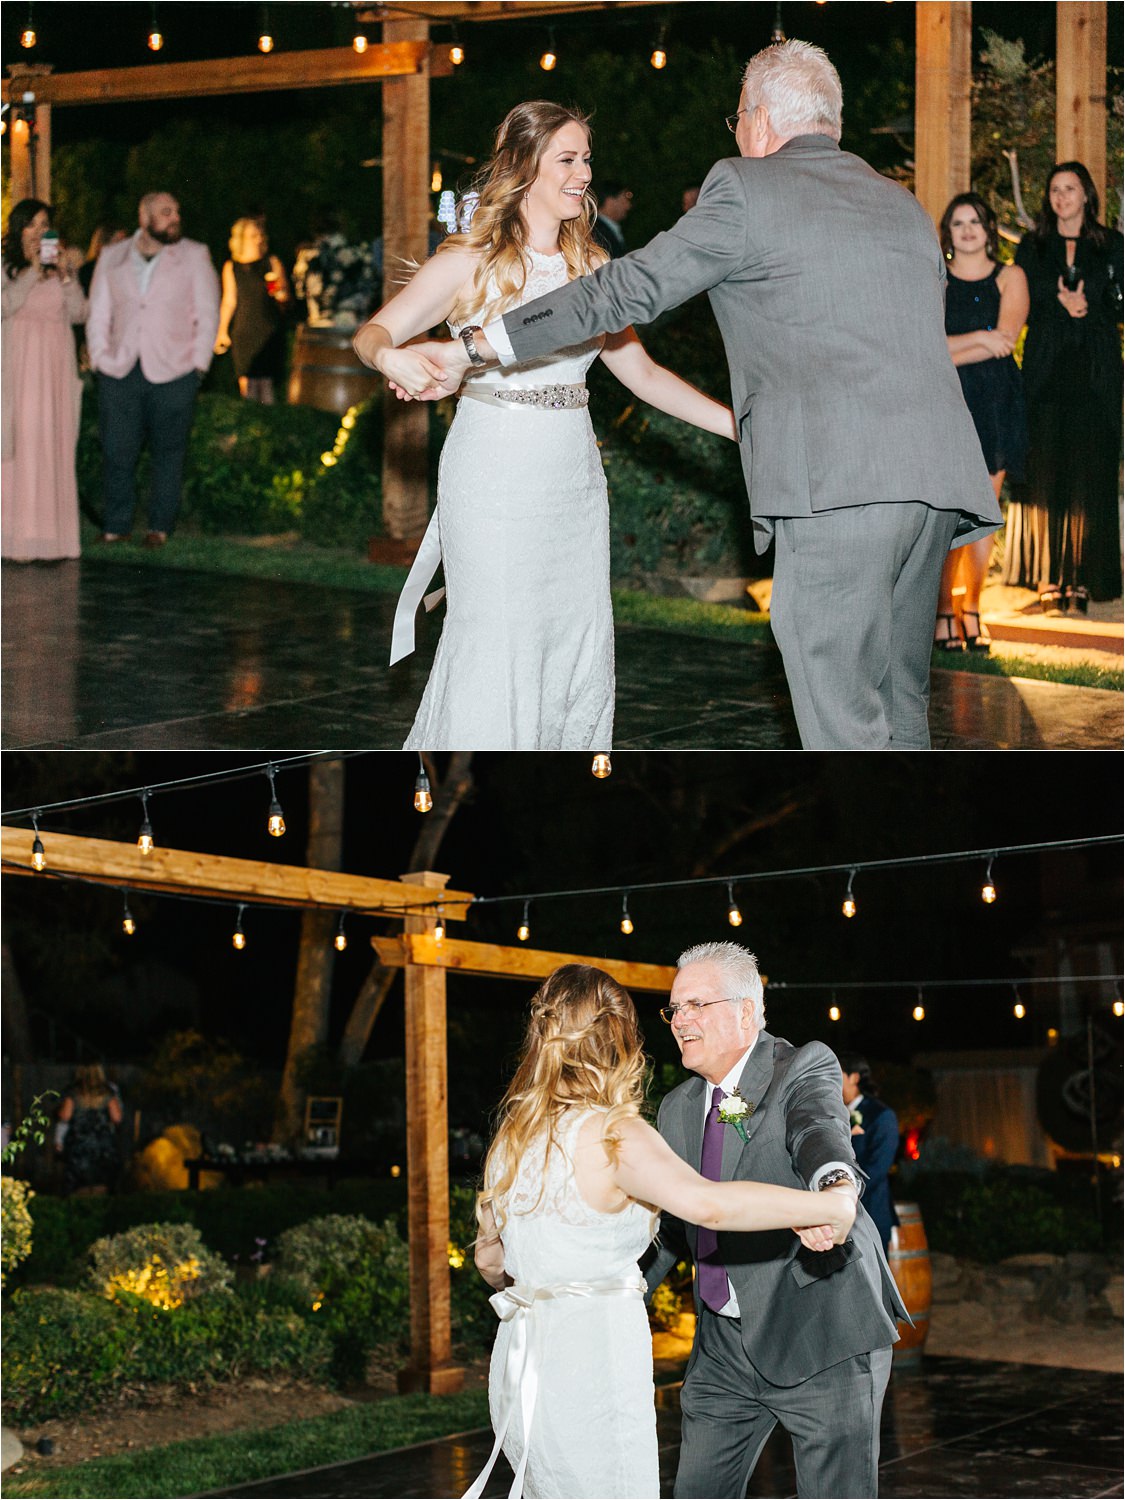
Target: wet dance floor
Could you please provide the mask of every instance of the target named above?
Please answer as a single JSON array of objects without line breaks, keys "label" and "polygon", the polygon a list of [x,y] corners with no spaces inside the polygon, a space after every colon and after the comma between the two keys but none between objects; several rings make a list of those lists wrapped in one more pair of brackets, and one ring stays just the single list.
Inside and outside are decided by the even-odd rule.
[{"label": "wet dance floor", "polygon": [[[884,1497],[1053,1497],[1123,1496],[1121,1376],[1072,1369],[928,1356],[915,1366],[895,1366],[883,1411],[879,1493]],[[218,1492],[223,1496],[324,1498],[334,1500],[453,1496],[461,1495],[486,1462],[493,1434],[483,1431]],[[789,1439],[775,1428],[746,1493],[752,1498],[796,1494]],[[657,1392],[662,1494],[671,1495],[679,1444],[678,1384]],[[507,1495],[512,1472],[501,1459],[484,1494],[489,1497]]]},{"label": "wet dance floor", "polygon": [[[398,749],[410,726],[438,640],[441,610],[420,624],[418,652],[391,670],[385,665],[395,598],[373,592],[113,564],[72,562],[49,566],[3,565],[3,748],[308,750],[313,749]],[[735,643],[627,626],[618,629],[616,749],[774,749],[799,748],[780,658],[771,642]],[[1116,748],[1122,744],[1121,694],[945,670],[934,672],[930,721],[935,749]]]}]

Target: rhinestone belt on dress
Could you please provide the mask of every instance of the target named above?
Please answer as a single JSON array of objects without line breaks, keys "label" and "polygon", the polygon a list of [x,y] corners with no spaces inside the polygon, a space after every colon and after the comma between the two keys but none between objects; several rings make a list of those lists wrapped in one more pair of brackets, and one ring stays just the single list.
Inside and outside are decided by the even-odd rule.
[{"label": "rhinestone belt on dress", "polygon": [[475,389],[468,385],[460,392],[461,396],[483,401],[488,403],[546,410],[556,410],[586,407],[589,401],[588,387],[584,383],[556,384],[538,388],[524,389],[513,388]]}]

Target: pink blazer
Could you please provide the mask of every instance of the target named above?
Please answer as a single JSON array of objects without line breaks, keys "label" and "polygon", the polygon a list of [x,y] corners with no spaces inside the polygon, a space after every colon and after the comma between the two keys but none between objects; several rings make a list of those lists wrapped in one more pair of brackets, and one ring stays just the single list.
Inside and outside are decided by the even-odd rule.
[{"label": "pink blazer", "polygon": [[219,315],[219,282],[206,245],[186,238],[161,250],[146,293],[142,294],[138,274],[132,259],[132,238],[106,248],[99,257],[91,287],[86,337],[92,368],[117,379],[128,374],[139,358],[144,377],[152,383],[167,383],[195,369],[205,371],[211,362]]}]

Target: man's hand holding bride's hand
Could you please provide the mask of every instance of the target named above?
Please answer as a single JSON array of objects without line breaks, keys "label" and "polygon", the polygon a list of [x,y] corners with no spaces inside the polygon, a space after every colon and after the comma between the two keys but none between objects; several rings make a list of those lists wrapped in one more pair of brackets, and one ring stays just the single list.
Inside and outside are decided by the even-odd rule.
[{"label": "man's hand holding bride's hand", "polygon": [[430,357],[429,350],[445,347],[435,342],[417,343],[398,348],[385,348],[377,355],[376,366],[400,400],[424,399],[433,400],[452,393],[459,381],[450,384],[442,366]]},{"label": "man's hand holding bride's hand", "polygon": [[[380,357],[380,370],[400,400],[436,401],[452,394],[458,389],[470,362],[461,340],[444,341],[430,340],[412,344],[405,348],[385,351]],[[416,356],[412,362],[400,362],[397,357],[403,355]]]},{"label": "man's hand holding bride's hand", "polygon": [[838,1188],[826,1188],[820,1196],[825,1206],[826,1222],[818,1226],[795,1230],[803,1245],[809,1250],[824,1251],[845,1242],[854,1224],[858,1203],[858,1197],[854,1189],[845,1185]]}]

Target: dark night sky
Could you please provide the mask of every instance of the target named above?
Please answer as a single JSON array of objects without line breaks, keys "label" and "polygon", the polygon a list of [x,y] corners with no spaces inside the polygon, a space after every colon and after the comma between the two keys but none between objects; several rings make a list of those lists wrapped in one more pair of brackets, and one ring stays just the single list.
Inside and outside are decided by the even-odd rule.
[{"label": "dark night sky", "polygon": [[[18,45],[27,10],[16,0],[3,12],[2,35],[6,61],[50,62],[59,72],[254,53],[262,6],[226,0],[159,4],[159,17],[166,44],[156,57],[145,46],[151,8],[147,4],[81,0],[40,0],[34,7],[39,44],[30,54]],[[771,3],[712,3],[708,0],[681,0],[663,7],[560,16],[554,23],[560,61],[554,80],[582,93],[582,55],[592,49],[648,54],[661,18],[668,16],[669,67],[651,77],[652,87],[676,87],[676,47],[730,46],[741,60],[768,41],[775,8]],[[110,106],[58,109],[53,127],[58,143],[81,139],[87,132],[131,140],[141,139],[173,110],[180,116],[256,124],[298,113],[313,119],[345,91],[335,89],[150,106]],[[871,67],[870,46],[887,47],[896,39],[911,47],[914,33],[914,5],[901,0],[833,0],[825,5],[789,0],[782,8],[786,32],[825,46],[841,69],[847,97]],[[536,57],[546,40],[546,24],[540,21],[509,20],[459,28],[468,60],[452,79],[435,81],[434,89],[465,88]],[[346,45],[353,31],[350,6],[296,2],[272,4],[269,15],[278,50]],[[979,50],[983,29],[1024,40],[1029,56],[1053,56],[1055,4],[1006,2],[974,4],[974,50]],[[1120,52],[1121,8],[1110,6],[1109,57]],[[448,27],[434,26],[434,38],[447,39]]]},{"label": "dark night sky", "polygon": [[[494,895],[781,869],[1120,831],[1121,763],[1116,754],[835,755],[690,753],[618,754],[609,781],[594,780],[587,755],[477,755],[475,796],[454,821],[437,862],[456,888]],[[1086,929],[1109,938],[1119,967],[1120,847],[1094,855],[1011,857],[996,864],[997,904],[986,908],[978,896],[984,867],[948,866],[860,877],[856,920],[841,918],[841,877],[748,883],[737,891],[746,922],[736,935],[726,923],[726,890],[638,894],[629,903],[637,927],[631,939],[618,933],[619,896],[538,903],[531,908],[534,946],[668,963],[690,942],[736,936],[756,950],[772,982],[1009,977],[1027,972],[1026,949],[1055,931]],[[140,929],[132,940],[121,936],[119,893],[11,878],[5,888],[6,930],[30,1004],[103,1047],[141,1058],[165,1030],[191,1022],[274,1065],[283,1054],[299,920],[293,914],[248,911],[246,952],[231,949],[233,910],[137,896],[131,901]],[[771,1027],[798,1042],[818,1035],[902,1062],[920,1048],[1039,1045],[1058,1013],[1041,990],[1024,1025],[1011,1019],[1011,993],[985,988],[926,993],[927,1022],[911,1022],[912,991],[839,995],[846,1024],[832,1029],[825,1017],[830,995],[775,991],[768,999]],[[281,841],[266,836],[266,777],[215,788],[157,795],[150,804],[158,842],[166,846],[299,863],[306,835],[305,772],[293,770],[278,781],[289,830]],[[406,870],[419,816],[411,808],[415,758],[378,752],[348,761],[345,870],[394,877]],[[223,754],[47,755],[8,752],[5,757],[6,809],[253,763],[251,758]],[[503,1057],[514,1046],[529,985],[453,978],[449,1005],[456,1035]],[[46,815],[42,827],[49,854],[51,830],[134,839],[140,820],[139,800],[120,806]],[[337,1032],[366,970],[371,924],[356,921],[335,982]],[[519,904],[474,912],[463,935],[512,943]],[[397,1004],[379,1022],[372,1055],[393,1057],[402,1047]],[[652,1050],[662,1057],[668,1043],[652,997],[640,998]]]}]

